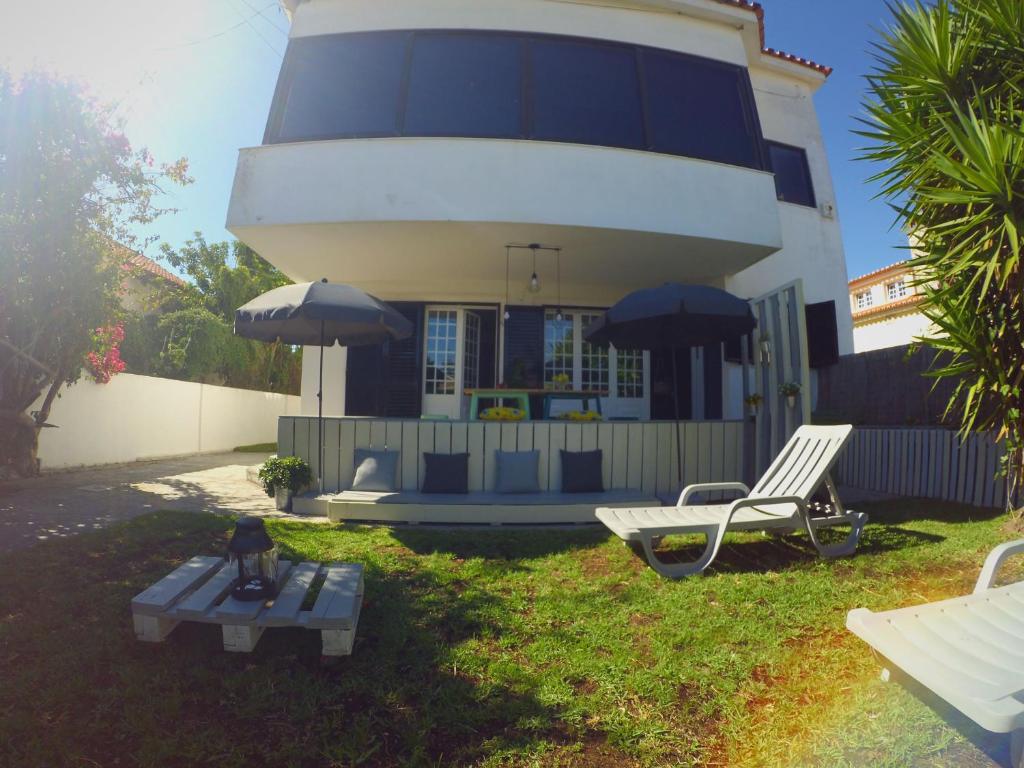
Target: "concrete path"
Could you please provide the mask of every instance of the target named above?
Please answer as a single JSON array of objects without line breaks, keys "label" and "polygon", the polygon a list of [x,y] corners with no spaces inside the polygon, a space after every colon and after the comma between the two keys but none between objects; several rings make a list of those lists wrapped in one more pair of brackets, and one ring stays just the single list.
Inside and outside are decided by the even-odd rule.
[{"label": "concrete path", "polygon": [[[226,514],[247,514],[282,516],[259,486],[246,480],[246,468],[263,463],[268,455],[249,453],[224,453],[195,455],[169,459],[49,473],[37,478],[0,483],[0,552],[12,551],[49,538],[64,537],[154,511],[167,509]],[[326,519],[302,517],[314,521]]]}]

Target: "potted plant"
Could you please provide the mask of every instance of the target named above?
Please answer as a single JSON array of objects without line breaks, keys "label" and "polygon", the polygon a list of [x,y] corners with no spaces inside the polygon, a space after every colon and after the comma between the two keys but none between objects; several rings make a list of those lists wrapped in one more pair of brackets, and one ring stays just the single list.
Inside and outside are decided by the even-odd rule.
[{"label": "potted plant", "polygon": [[755,392],[744,398],[744,403],[751,408],[752,413],[756,415],[759,406],[763,400],[763,398],[760,394]]},{"label": "potted plant", "polygon": [[567,373],[558,373],[553,378],[554,389],[564,391],[568,391],[570,388],[571,379]]},{"label": "potted plant", "polygon": [[779,393],[787,398],[788,407],[794,407],[796,402],[796,396],[800,393],[801,389],[800,385],[794,382],[786,382],[779,386]]},{"label": "potted plant", "polygon": [[301,458],[297,456],[275,457],[266,460],[259,470],[259,478],[267,495],[275,498],[275,507],[280,511],[291,511],[292,500],[294,495],[308,486],[312,481],[312,475],[309,465]]}]

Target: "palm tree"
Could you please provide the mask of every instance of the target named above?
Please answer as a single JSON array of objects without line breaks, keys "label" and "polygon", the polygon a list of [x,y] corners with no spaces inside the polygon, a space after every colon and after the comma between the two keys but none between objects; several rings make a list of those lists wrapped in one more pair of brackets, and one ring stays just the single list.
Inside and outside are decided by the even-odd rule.
[{"label": "palm tree", "polygon": [[876,67],[870,76],[863,135],[872,141],[862,156],[884,166],[873,180],[879,181],[901,224],[917,242],[910,263],[926,295],[922,308],[936,330],[922,341],[940,351],[930,375],[957,381],[946,411],[959,417],[962,432],[994,429],[1007,446],[1004,468],[1008,484],[1008,505],[1012,510],[1024,477],[1024,272],[1020,261],[1024,223],[1024,4],[1019,0],[942,0],[926,5],[918,1],[889,6],[894,19],[873,51]]}]

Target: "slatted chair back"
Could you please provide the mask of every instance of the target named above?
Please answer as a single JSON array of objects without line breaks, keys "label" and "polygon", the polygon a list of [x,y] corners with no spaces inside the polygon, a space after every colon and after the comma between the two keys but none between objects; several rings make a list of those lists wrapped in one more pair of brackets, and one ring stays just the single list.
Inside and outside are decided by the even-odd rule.
[{"label": "slatted chair back", "polygon": [[836,462],[843,448],[854,432],[852,425],[821,426],[805,425],[799,428],[752,490],[751,497],[799,497],[808,501],[825,480],[830,469]]}]

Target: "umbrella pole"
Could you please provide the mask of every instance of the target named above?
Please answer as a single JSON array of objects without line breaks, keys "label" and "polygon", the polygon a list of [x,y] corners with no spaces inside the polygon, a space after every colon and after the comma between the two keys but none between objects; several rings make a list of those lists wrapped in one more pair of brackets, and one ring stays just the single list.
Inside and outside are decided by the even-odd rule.
[{"label": "umbrella pole", "polygon": [[323,416],[322,412],[323,382],[323,369],[324,353],[325,331],[325,321],[321,320],[321,327],[318,393],[318,462],[317,466],[318,472],[318,495],[323,495],[323,443],[322,436]]},{"label": "umbrella pole", "polygon": [[682,463],[681,446],[679,428],[679,420],[680,416],[679,407],[678,379],[677,366],[677,355],[678,349],[671,347],[672,365],[673,395],[674,404],[675,426],[675,437],[677,457],[677,466],[680,489],[682,488]]}]

